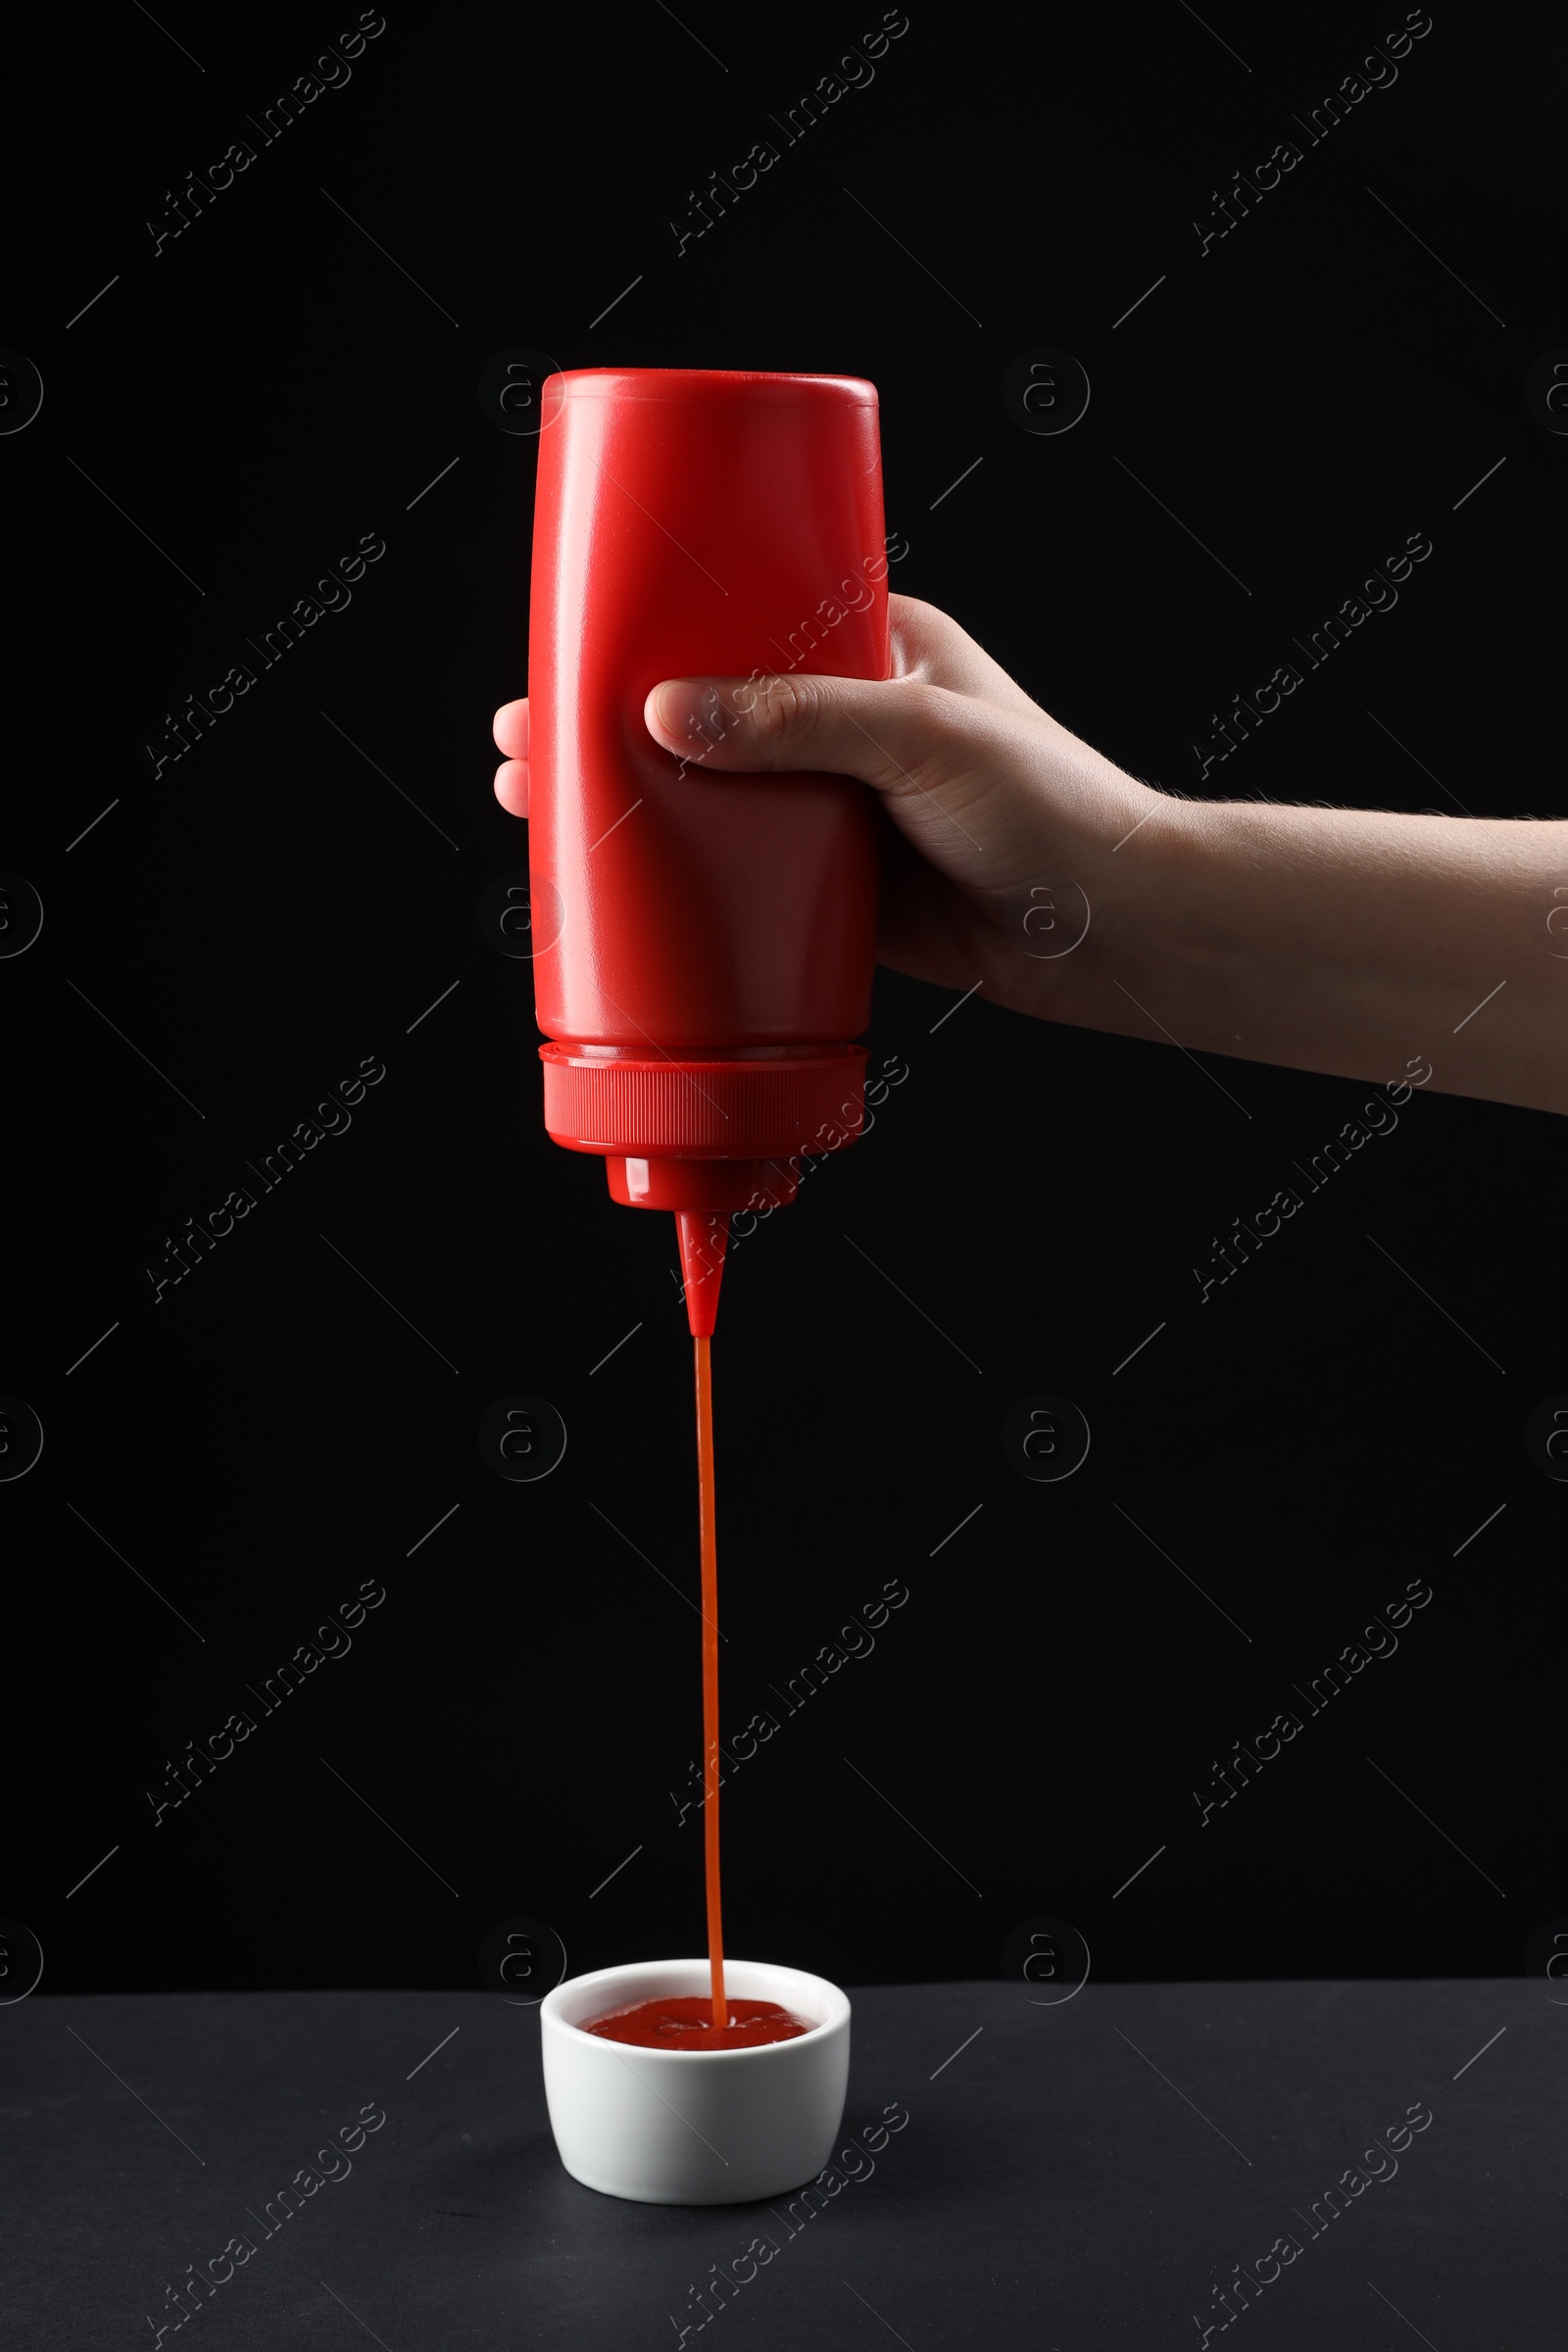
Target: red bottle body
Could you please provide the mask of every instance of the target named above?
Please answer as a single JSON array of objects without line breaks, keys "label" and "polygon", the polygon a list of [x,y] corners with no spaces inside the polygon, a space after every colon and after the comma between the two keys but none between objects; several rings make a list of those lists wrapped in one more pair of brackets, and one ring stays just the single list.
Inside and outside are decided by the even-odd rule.
[{"label": "red bottle body", "polygon": [[815,672],[875,678],[889,674],[886,565],[876,391],[853,378],[650,369],[575,371],[546,379],[533,551],[530,657],[530,864],[547,1128],[562,1145],[606,1155],[612,1194],[635,1204],[714,1211],[743,1205],[761,1185],[787,1199],[765,1167],[859,1127],[864,1054],[852,1042],[869,1019],[878,865],[875,812],[866,789],[841,776],[710,774],[695,735],[685,763],[654,743],[642,717],[647,692],[664,676]]}]

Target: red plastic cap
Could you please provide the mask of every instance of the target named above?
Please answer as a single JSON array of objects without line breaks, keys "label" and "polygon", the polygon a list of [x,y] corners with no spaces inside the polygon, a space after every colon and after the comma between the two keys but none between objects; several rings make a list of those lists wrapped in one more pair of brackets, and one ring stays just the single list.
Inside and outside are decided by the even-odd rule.
[{"label": "red plastic cap", "polygon": [[[542,1045],[545,1127],[564,1148],[615,1156],[742,1159],[779,1158],[828,1148],[823,1135],[858,1132],[863,1122],[864,1046],[849,1044],[678,1057],[662,1050],[652,1055],[607,1047],[586,1048],[552,1041]],[[695,1200],[667,1205],[721,1205]]]},{"label": "red plastic cap", "polygon": [[713,1336],[729,1230],[729,1215],[681,1210],[675,1213],[689,1327],[694,1338]]}]

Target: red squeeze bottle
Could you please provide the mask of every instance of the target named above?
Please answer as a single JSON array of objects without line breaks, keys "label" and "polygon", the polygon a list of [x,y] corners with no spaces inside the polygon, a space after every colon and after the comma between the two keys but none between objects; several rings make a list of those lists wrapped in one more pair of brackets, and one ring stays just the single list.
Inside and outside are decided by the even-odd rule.
[{"label": "red squeeze bottle", "polygon": [[530,612],[530,873],[546,1129],[565,1149],[602,1155],[617,1202],[676,1211],[691,1332],[712,1334],[730,1213],[766,1195],[782,1206],[798,1189],[790,1159],[857,1134],[863,1120],[864,1050],[852,1042],[869,1021],[878,876],[877,825],[869,792],[843,776],[706,773],[702,733],[680,760],[653,741],[642,714],[648,691],[666,676],[814,672],[884,679],[890,668],[877,392],[863,379],[813,374],[610,368],[557,372],[544,383]]}]

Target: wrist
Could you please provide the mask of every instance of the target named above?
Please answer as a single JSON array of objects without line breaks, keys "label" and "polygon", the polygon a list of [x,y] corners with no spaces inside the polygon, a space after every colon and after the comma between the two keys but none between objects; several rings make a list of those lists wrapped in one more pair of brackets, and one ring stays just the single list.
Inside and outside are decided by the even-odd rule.
[{"label": "wrist", "polygon": [[1150,1027],[1130,1000],[1150,1004],[1152,993],[1169,1004],[1174,991],[1185,998],[1200,977],[1205,995],[1224,984],[1224,966],[1233,959],[1223,917],[1226,804],[1195,803],[1120,776],[1121,790],[1107,806],[1115,831],[1099,822],[1093,867],[1094,918],[1071,985],[1072,1006],[1063,1002],[1054,1016],[1093,1026],[1147,1036]]}]

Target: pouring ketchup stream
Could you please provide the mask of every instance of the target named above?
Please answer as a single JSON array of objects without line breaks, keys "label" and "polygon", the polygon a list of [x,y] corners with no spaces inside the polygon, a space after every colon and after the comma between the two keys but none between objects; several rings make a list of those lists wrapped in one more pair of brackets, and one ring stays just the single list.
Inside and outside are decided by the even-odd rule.
[{"label": "pouring ketchup stream", "polygon": [[705,1879],[713,2029],[723,2030],[728,2022],[725,1996],[720,1882],[717,1575],[713,1440],[710,1335],[694,1336],[699,1487],[703,1649]]}]

